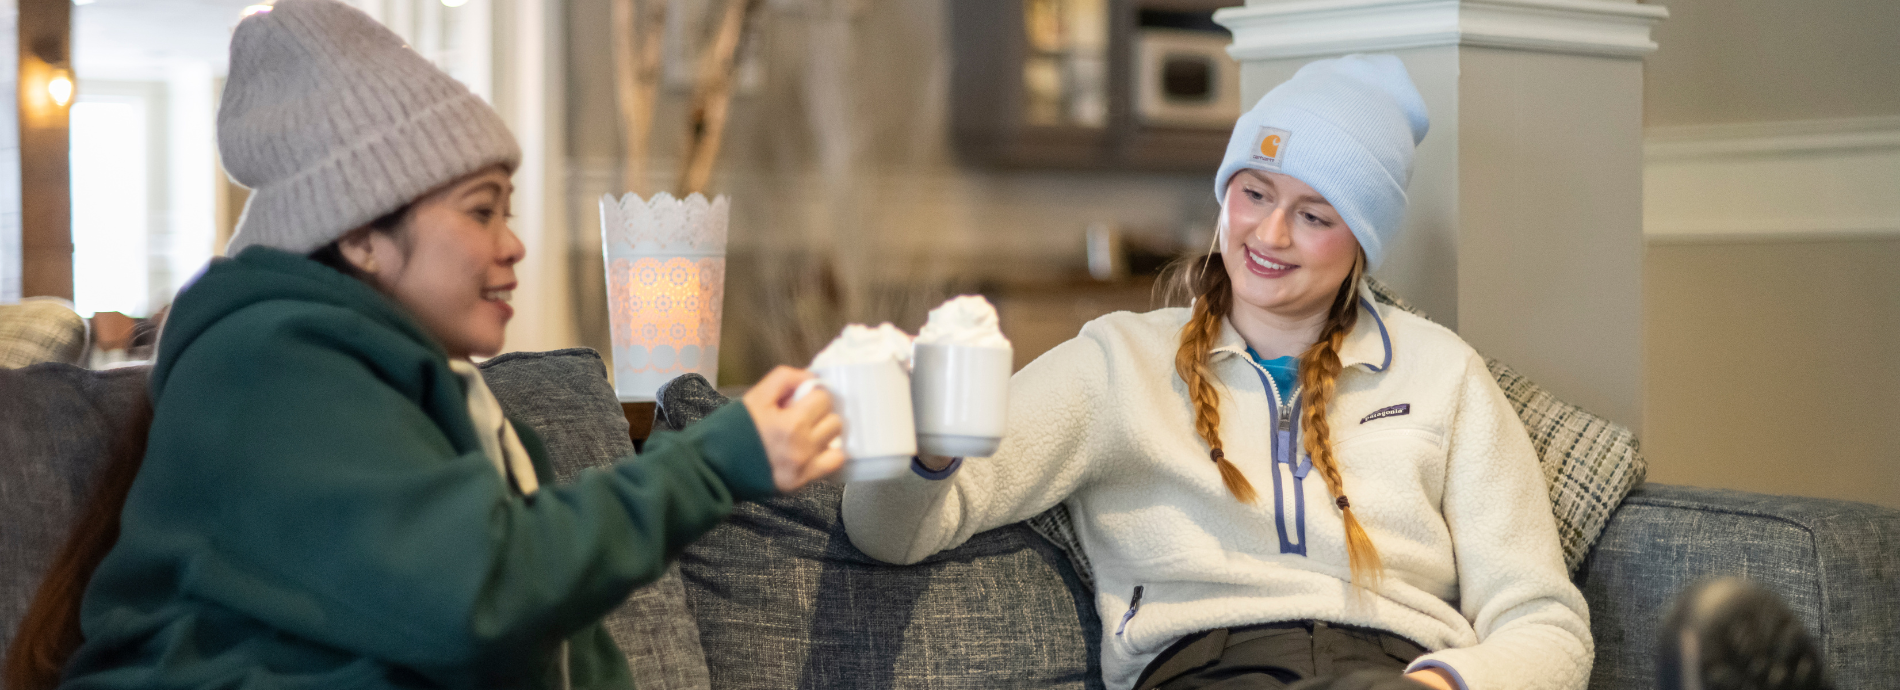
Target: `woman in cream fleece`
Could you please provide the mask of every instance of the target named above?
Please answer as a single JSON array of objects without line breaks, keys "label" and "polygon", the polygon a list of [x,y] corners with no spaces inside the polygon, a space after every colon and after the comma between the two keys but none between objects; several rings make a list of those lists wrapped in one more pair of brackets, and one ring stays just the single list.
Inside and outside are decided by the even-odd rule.
[{"label": "woman in cream fleece", "polygon": [[1368,300],[1361,276],[1381,262],[1402,224],[1413,150],[1429,128],[1422,101],[1400,62],[1391,56],[1351,56],[1309,64],[1240,118],[1215,181],[1222,208],[1215,249],[1183,273],[1194,306],[1105,316],[1023,369],[1011,380],[1011,413],[1003,446],[991,459],[920,459],[913,477],[847,486],[843,516],[853,544],[874,557],[897,563],[913,563],[985,531],[1066,504],[1095,573],[1105,681],[1110,688],[1277,688],[1304,678],[1382,671],[1400,686],[1487,690],[1585,687],[1593,653],[1584,599],[1567,577],[1542,476],[1527,435],[1481,360],[1456,334],[1431,322]]}]

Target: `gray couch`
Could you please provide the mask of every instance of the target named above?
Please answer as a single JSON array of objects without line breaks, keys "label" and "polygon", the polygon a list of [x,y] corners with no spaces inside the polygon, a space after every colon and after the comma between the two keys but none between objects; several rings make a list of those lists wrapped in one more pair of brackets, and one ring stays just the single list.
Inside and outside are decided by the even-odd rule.
[{"label": "gray couch", "polygon": [[[643,688],[1100,688],[1096,640],[1100,628],[1085,584],[1060,550],[1021,523],[990,531],[914,567],[883,565],[852,548],[838,517],[839,488],[820,485],[797,495],[746,505],[688,551],[668,577],[635,593],[608,621]],[[1886,688],[1900,675],[1900,512],[1871,505],[1648,484],[1635,490],[1616,512],[1576,578],[1590,603],[1598,653],[1591,688],[1649,688],[1658,621],[1676,592],[1703,576],[1738,574],[1760,581],[1789,601],[1816,635],[1842,689]],[[115,412],[142,389],[143,375],[134,370],[97,373],[50,364],[0,372],[0,555],[0,644],[9,640],[36,582],[86,492],[90,470],[114,431]],[[560,479],[631,451],[626,428],[598,355],[586,349],[502,356],[484,364],[485,376],[511,415],[534,426],[546,437]],[[671,390],[659,425],[681,427],[723,401],[709,391]]]}]

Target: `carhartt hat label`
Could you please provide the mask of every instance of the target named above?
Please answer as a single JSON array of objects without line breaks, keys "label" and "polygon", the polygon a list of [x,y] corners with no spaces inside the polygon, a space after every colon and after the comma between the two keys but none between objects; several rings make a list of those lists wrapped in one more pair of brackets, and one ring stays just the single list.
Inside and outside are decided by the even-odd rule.
[{"label": "carhartt hat label", "polygon": [[1382,408],[1371,413],[1362,419],[1359,423],[1363,424],[1380,419],[1391,417],[1406,415],[1410,413],[1410,404],[1399,404]]},{"label": "carhartt hat label", "polygon": [[1280,170],[1291,135],[1289,131],[1277,128],[1263,126],[1259,129],[1251,159],[1253,163],[1275,171]]}]

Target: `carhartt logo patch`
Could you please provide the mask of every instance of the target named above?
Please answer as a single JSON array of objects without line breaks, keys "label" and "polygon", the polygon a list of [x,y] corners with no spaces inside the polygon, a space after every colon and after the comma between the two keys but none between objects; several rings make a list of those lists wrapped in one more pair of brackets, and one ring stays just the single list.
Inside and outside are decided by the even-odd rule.
[{"label": "carhartt logo patch", "polygon": [[1391,417],[1407,415],[1410,411],[1410,404],[1399,404],[1382,408],[1371,413],[1362,419],[1359,423],[1364,424],[1376,420]]},{"label": "carhartt logo patch", "polygon": [[1269,127],[1261,127],[1257,135],[1255,150],[1252,155],[1253,162],[1273,170],[1280,170],[1291,135],[1290,131]]}]

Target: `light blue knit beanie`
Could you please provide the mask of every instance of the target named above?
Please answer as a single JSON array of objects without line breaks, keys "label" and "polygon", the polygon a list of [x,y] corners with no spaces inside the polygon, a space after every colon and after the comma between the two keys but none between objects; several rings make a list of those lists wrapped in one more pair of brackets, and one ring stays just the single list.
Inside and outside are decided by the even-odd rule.
[{"label": "light blue knit beanie", "polygon": [[1354,55],[1305,64],[1292,78],[1273,89],[1238,120],[1215,180],[1216,199],[1224,199],[1227,182],[1242,168],[1284,173],[1308,184],[1333,205],[1361,245],[1372,269],[1378,267],[1403,223],[1414,151],[1430,127],[1423,100],[1399,59],[1391,55]]}]

